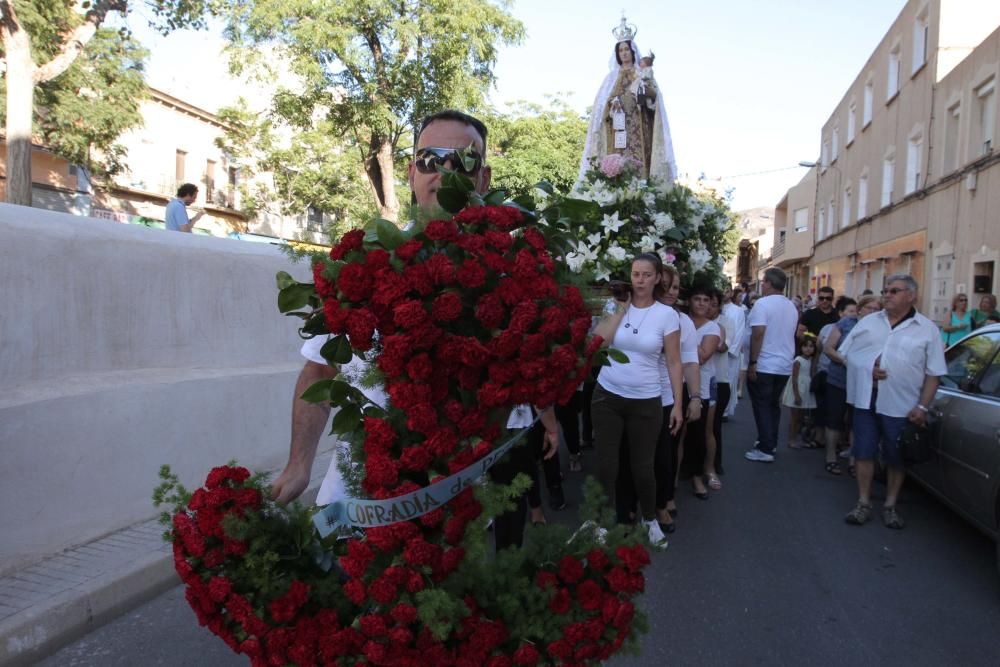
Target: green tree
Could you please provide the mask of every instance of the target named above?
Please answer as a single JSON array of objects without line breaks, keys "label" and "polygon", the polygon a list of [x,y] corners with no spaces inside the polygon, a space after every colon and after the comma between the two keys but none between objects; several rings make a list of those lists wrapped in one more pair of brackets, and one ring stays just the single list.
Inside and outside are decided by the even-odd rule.
[{"label": "green tree", "polygon": [[217,141],[220,148],[239,159],[247,182],[252,174],[272,174],[273,189],[259,185],[251,189],[244,187],[241,198],[244,203],[244,211],[250,215],[261,209],[295,215],[311,208],[328,213],[334,220],[330,233],[337,236],[377,213],[369,184],[359,162],[354,148],[338,138],[328,120],[321,120],[308,129],[298,132],[291,143],[281,141],[282,132],[275,130],[275,122],[267,114],[261,115],[249,110],[246,101],[241,99],[234,106],[220,109],[218,114],[228,127],[224,137]]},{"label": "green tree", "polygon": [[236,72],[268,70],[277,58],[287,63],[297,82],[278,89],[273,99],[272,112],[294,130],[293,145],[301,141],[300,134],[320,129],[315,119],[321,115],[332,135],[343,138],[343,145],[355,153],[367,177],[380,215],[395,220],[401,207],[396,191],[403,137],[409,137],[422,116],[445,107],[476,108],[494,79],[492,72],[499,44],[519,42],[523,35],[523,25],[506,12],[506,5],[483,0],[257,0],[250,2],[231,0],[227,7],[227,33],[232,49],[231,65]]},{"label": "green tree", "polygon": [[[78,5],[57,0],[0,0],[0,38],[4,59],[7,160],[7,202],[24,205],[31,205],[31,142],[33,122],[37,116],[39,130],[47,140],[55,140],[57,149],[67,151],[66,158],[73,160],[90,151],[82,148],[89,139],[95,145],[110,145],[117,128],[124,129],[135,111],[126,107],[118,119],[104,107],[97,118],[90,118],[89,111],[96,110],[86,100],[100,100],[112,103],[136,88],[136,75],[141,73],[142,50],[123,32],[119,35],[102,27],[110,14],[127,15],[129,0],[84,0]],[[157,27],[164,32],[183,26],[201,27],[207,0],[153,0],[149,4],[157,18]],[[65,104],[74,93],[83,99],[72,105]],[[36,88],[46,86],[40,93],[37,114],[35,104]],[[109,154],[112,166],[120,154],[113,150]],[[57,85],[55,81],[63,77],[70,79]],[[66,74],[75,66],[75,73]]]},{"label": "green tree", "polygon": [[494,185],[508,189],[514,196],[529,193],[539,181],[548,180],[558,192],[567,194],[575,183],[586,138],[587,121],[574,111],[562,100],[551,96],[547,106],[519,101],[509,113],[488,112],[485,119],[489,128],[489,161],[492,167]]}]

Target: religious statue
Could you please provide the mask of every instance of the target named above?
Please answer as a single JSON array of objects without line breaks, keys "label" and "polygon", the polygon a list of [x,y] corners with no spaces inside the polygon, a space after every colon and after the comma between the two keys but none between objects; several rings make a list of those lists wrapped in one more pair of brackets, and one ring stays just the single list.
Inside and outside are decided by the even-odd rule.
[{"label": "religious statue", "polygon": [[641,167],[642,176],[671,183],[677,176],[668,122],[661,92],[655,80],[652,67],[654,56],[642,57],[634,39],[637,29],[628,23],[623,15],[620,25],[611,31],[616,40],[614,54],[609,64],[610,70],[596,96],[592,111],[578,182],[582,182],[588,169],[593,168],[592,159],[600,160],[609,154],[616,153],[635,159]]}]

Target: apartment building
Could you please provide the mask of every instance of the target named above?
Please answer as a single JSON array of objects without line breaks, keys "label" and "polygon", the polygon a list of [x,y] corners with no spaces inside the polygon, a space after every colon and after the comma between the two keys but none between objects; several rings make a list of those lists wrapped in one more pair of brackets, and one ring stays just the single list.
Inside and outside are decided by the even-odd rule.
[{"label": "apartment building", "polygon": [[812,167],[795,186],[790,189],[775,208],[774,227],[774,238],[771,265],[783,269],[788,277],[787,294],[804,296],[826,283],[817,283],[821,278],[812,279],[810,272],[810,260],[813,250],[813,231],[816,224],[814,203],[816,199],[817,167]]},{"label": "apartment building", "polygon": [[[943,319],[954,293],[996,293],[997,281],[1000,181],[992,140],[997,133],[996,82],[1000,67],[1000,4],[991,0],[913,0],[905,6],[822,128],[811,215],[813,247],[809,261],[811,289],[827,283],[839,293],[857,294],[866,289],[880,290],[888,274],[910,273],[922,284],[921,308],[937,320]],[[800,183],[786,194],[783,224],[776,227],[776,237],[785,232],[786,254],[777,258],[784,264],[802,260],[787,253],[788,239],[809,184]]]}]

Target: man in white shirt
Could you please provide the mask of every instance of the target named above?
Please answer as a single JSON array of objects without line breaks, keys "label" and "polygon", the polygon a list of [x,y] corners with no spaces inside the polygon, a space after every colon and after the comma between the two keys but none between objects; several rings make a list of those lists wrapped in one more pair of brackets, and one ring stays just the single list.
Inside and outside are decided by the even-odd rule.
[{"label": "man in white shirt", "polygon": [[[465,149],[471,145],[480,157],[469,177],[473,179],[478,192],[485,193],[489,188],[491,174],[490,167],[484,164],[487,130],[480,120],[456,111],[444,111],[424,119],[418,138],[415,161],[409,165],[409,183],[417,205],[426,209],[433,208],[437,203],[437,193],[441,185],[441,175],[435,167],[439,165],[452,169],[457,168],[455,162],[448,154],[448,149]],[[308,485],[318,444],[329,418],[330,408],[329,404],[312,404],[299,399],[302,393],[317,381],[336,378],[339,370],[328,365],[315,348],[322,346],[323,336],[319,342],[307,341],[302,350],[303,356],[307,359],[296,383],[292,409],[292,422],[289,458],[285,468],[272,485],[272,496],[280,502],[287,503],[298,497]],[[336,480],[329,473],[323,491],[335,492]]]},{"label": "man in white shirt", "polygon": [[896,511],[897,499],[905,478],[905,470],[897,441],[908,421],[923,427],[940,379],[947,371],[939,331],[933,322],[915,310],[919,286],[910,275],[898,274],[888,278],[883,294],[884,310],[863,318],[848,335],[838,351],[847,359],[847,384],[848,402],[854,406],[853,421],[854,444],[852,450],[856,465],[859,499],[855,507],[844,519],[849,524],[862,525],[870,519],[872,511],[870,492],[874,470],[874,460],[880,451],[888,469],[888,484],[882,519],[887,528],[902,529],[905,523]]},{"label": "man in white shirt", "polygon": [[726,405],[722,407],[725,417],[731,417],[735,412],[738,400],[737,389],[739,381],[741,349],[746,321],[746,309],[741,305],[742,293],[739,287],[735,287],[727,297],[726,302],[721,309],[720,322],[726,332],[726,340],[728,360],[728,376],[724,381],[730,383],[730,398]]},{"label": "man in white shirt", "polygon": [[799,315],[795,305],[783,295],[787,280],[785,273],[779,268],[771,268],[765,271],[761,287],[763,296],[757,300],[751,309],[747,323],[751,331],[747,384],[757,429],[757,444],[744,455],[747,460],[759,462],[773,462],[780,425],[781,405],[781,395],[792,371],[796,348],[795,341]]}]

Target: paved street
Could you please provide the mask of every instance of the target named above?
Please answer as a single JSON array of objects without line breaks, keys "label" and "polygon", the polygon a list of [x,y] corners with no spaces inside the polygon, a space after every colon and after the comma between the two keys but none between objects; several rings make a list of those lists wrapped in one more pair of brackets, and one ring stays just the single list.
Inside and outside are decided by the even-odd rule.
[{"label": "paved street", "polygon": [[[724,490],[712,494],[708,502],[696,499],[685,485],[679,499],[678,529],[667,552],[655,555],[642,602],[650,616],[651,632],[644,637],[642,656],[613,661],[616,666],[649,665],[999,665],[1000,661],[1000,586],[992,543],[914,485],[906,489],[899,510],[909,524],[904,531],[889,531],[877,520],[861,528],[846,525],[841,518],[856,499],[853,480],[824,473],[822,451],[792,451],[782,447],[775,465],[743,461],[741,452],[752,443],[754,430],[747,402],[726,426]],[[222,643],[197,625],[178,587],[93,633],[40,664],[46,667],[137,665],[246,665]],[[579,484],[567,486],[572,501]]]}]

